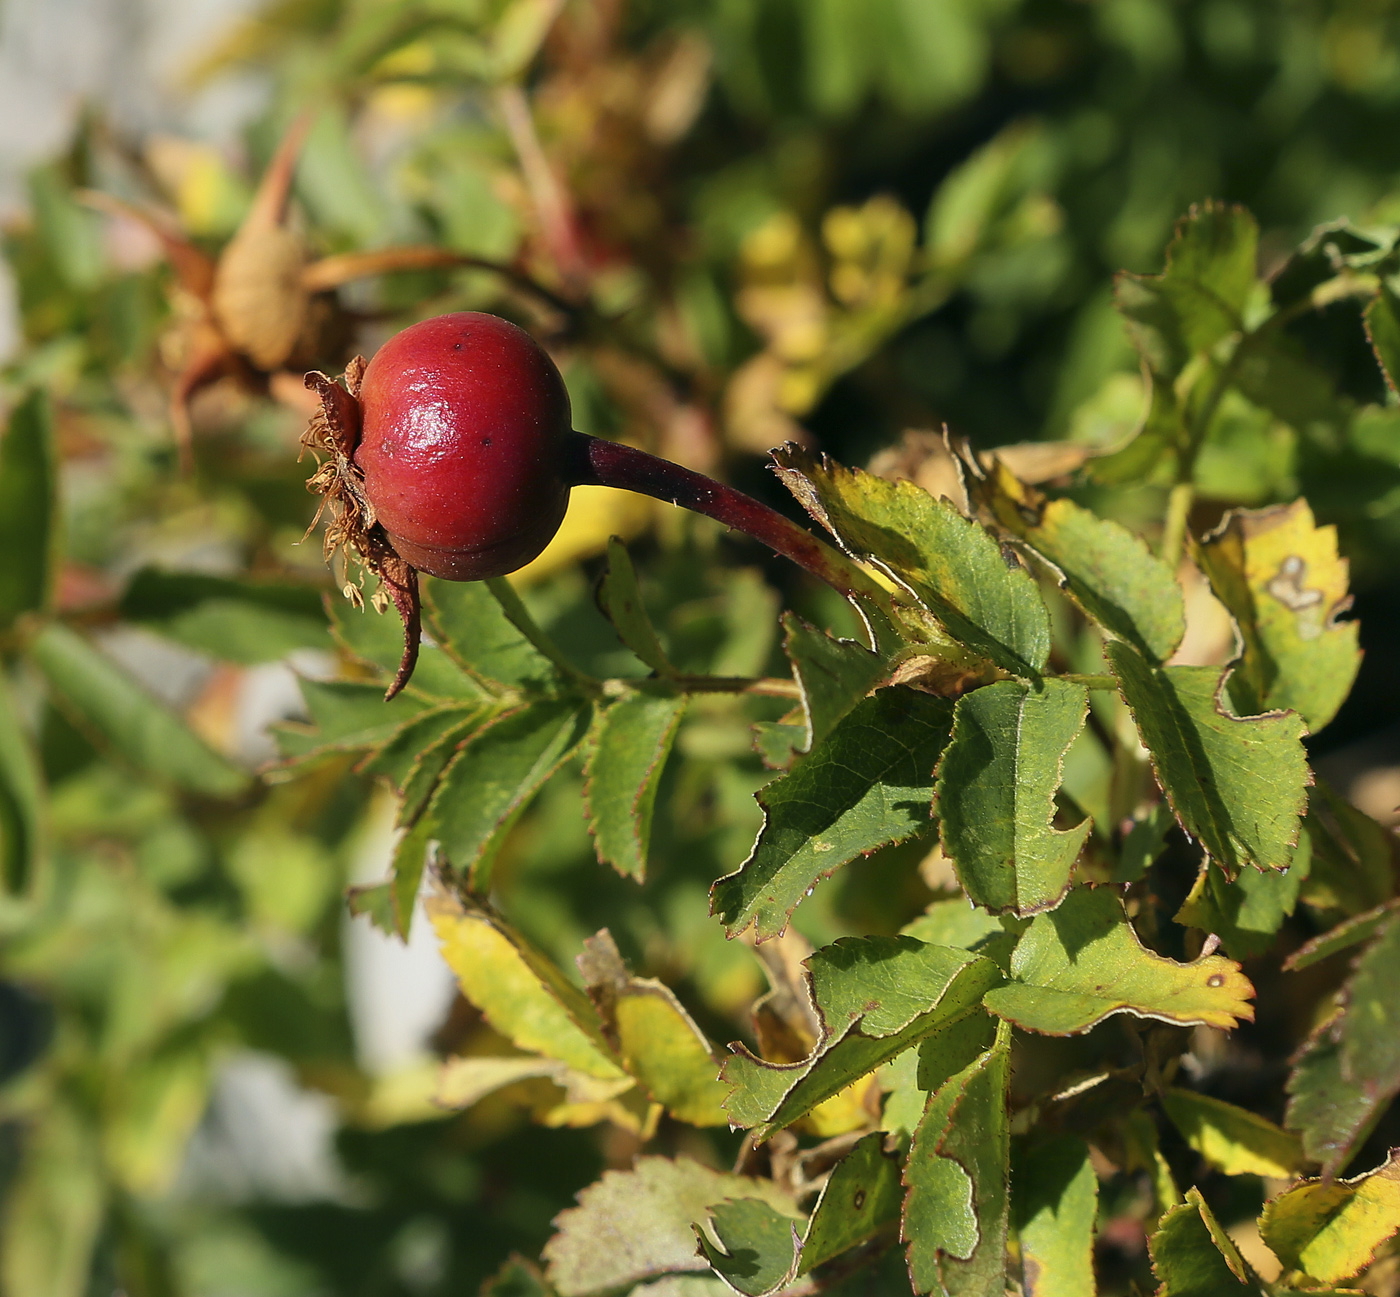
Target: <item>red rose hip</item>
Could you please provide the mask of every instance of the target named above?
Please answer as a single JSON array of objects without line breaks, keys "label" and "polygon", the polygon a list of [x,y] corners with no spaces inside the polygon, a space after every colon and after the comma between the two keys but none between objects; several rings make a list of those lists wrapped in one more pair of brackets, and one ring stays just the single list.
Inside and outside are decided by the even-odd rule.
[{"label": "red rose hip", "polygon": [[571,431],[571,406],[558,368],[527,332],[496,316],[463,311],[426,320],[397,334],[376,353],[366,369],[359,393],[362,423],[354,460],[364,477],[364,493],[397,554],[424,573],[455,580],[475,580],[511,573],[538,555],[557,531],[566,509],[570,489],[564,477],[564,450]]}]

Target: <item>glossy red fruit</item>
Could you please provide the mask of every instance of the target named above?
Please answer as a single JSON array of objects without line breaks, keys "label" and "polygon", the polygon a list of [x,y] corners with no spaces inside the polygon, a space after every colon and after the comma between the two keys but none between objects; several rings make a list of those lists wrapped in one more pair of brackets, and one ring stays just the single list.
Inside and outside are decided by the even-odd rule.
[{"label": "glossy red fruit", "polygon": [[570,402],[558,368],[529,334],[502,318],[466,311],[428,319],[395,335],[372,357],[359,392],[362,413],[361,436],[354,458],[364,476],[364,491],[398,555],[423,572],[454,580],[476,580],[510,573],[537,556],[560,527],[570,492],[563,475],[563,450],[571,428]]}]

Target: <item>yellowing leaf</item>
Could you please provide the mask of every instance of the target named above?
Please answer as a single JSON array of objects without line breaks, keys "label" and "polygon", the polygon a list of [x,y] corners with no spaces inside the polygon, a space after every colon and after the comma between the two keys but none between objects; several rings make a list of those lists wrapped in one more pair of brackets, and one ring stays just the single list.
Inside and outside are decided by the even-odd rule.
[{"label": "yellowing leaf", "polygon": [[1213,1097],[1178,1088],[1170,1088],[1161,1095],[1163,1107],[1188,1144],[1216,1168],[1228,1175],[1252,1174],[1278,1178],[1292,1176],[1303,1158],[1299,1137],[1283,1130],[1263,1117]]},{"label": "yellowing leaf", "polygon": [[1242,710],[1254,711],[1291,709],[1300,713],[1314,732],[1327,725],[1347,696],[1360,664],[1357,623],[1335,621],[1349,606],[1348,563],[1338,555],[1335,527],[1317,527],[1306,500],[1262,510],[1234,510],[1217,530],[1196,547],[1196,558],[1218,596],[1236,619],[1244,642],[1244,655],[1229,685]]},{"label": "yellowing leaf", "polygon": [[1263,1292],[1235,1246],[1218,1222],[1197,1189],[1193,1187],[1186,1192],[1186,1201],[1168,1210],[1149,1242],[1153,1270],[1161,1282],[1157,1297],[1224,1297],[1234,1294],[1262,1297]]},{"label": "yellowing leaf", "polygon": [[1177,1023],[1199,1023],[1230,1029],[1241,1019],[1253,1020],[1253,988],[1236,963],[1214,954],[1185,965],[1148,951],[1137,938],[1116,895],[1107,889],[1080,888],[1072,891],[1057,911],[1037,916],[1019,942],[1011,961],[1012,982],[987,992],[983,1002],[991,1012],[1027,1030],[1053,1035],[1081,1034],[1110,1015],[1120,1012]]},{"label": "yellowing leaf", "polygon": [[624,1075],[606,1044],[596,1011],[586,998],[546,956],[496,914],[464,902],[454,896],[441,893],[428,899],[426,908],[441,945],[443,956],[459,980],[464,995],[480,1009],[494,1028],[524,1050],[557,1060],[586,1075],[610,1080]]},{"label": "yellowing leaf", "polygon": [[1298,1270],[1326,1284],[1356,1276],[1373,1260],[1378,1248],[1400,1230],[1400,1152],[1392,1151],[1390,1158],[1377,1169],[1350,1180],[1338,1181],[1306,1180],[1267,1203],[1259,1224],[1262,1237],[1286,1267]]},{"label": "yellowing leaf", "polygon": [[593,557],[605,551],[612,536],[630,538],[644,531],[652,517],[652,505],[645,497],[626,491],[594,486],[577,486],[571,490],[565,518],[553,539],[535,559],[509,576],[510,581],[517,586],[529,585],[581,560]]}]

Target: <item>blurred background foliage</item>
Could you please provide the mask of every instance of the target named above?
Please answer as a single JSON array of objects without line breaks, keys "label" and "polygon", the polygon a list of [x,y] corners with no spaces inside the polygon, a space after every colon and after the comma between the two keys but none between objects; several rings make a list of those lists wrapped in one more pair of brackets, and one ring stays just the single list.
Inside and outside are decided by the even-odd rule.
[{"label": "blurred background foliage", "polygon": [[[294,678],[364,675],[328,635],[318,545],[297,546],[311,513],[295,451],[306,411],[298,369],[342,364],[414,318],[455,309],[496,309],[536,331],[565,368],[580,430],[628,439],[782,503],[760,455],[785,437],[808,441],[852,464],[894,447],[918,472],[922,431],[946,424],[981,447],[1052,439],[1114,445],[1142,421],[1144,386],[1110,295],[1115,270],[1156,271],[1175,218],[1206,196],[1244,203],[1259,217],[1266,271],[1321,221],[1400,219],[1400,21],[1383,0],[276,0],[220,35],[188,71],[193,84],[252,71],[264,93],[235,152],[182,133],[129,137],[93,105],[65,151],[30,176],[27,211],[4,231],[23,339],[2,373],[11,426],[3,447],[0,742],[5,894],[0,900],[0,1281],[9,1297],[449,1294],[470,1291],[515,1248],[533,1256],[576,1189],[636,1152],[637,1134],[615,1124],[546,1132],[549,1099],[524,1085],[452,1117],[429,1105],[433,1054],[500,1052],[502,1044],[446,983],[420,928],[404,957],[344,912],[343,888],[381,876],[390,852],[391,801],[353,766],[374,718],[292,772],[279,770],[266,725],[306,715]],[[512,835],[498,870],[499,904],[566,967],[585,936],[607,923],[634,967],[675,987],[712,1038],[743,1036],[762,966],[706,916],[706,887],[745,857],[760,817],[750,794],[769,776],[751,747],[751,723],[782,714],[773,701],[714,698],[691,708],[658,803],[653,875],[643,887],[600,871],[578,811],[579,771],[559,775]],[[1313,428],[1264,417],[1242,407],[1198,466],[1196,523],[1305,492],[1350,557],[1368,658],[1355,696],[1312,748],[1387,816],[1395,801],[1400,450],[1390,418]],[[518,582],[537,619],[591,671],[626,669],[591,591],[608,534],[631,538],[670,655],[682,669],[738,676],[778,670],[776,614],[782,603],[842,631],[844,607],[739,539],[626,497],[582,490],[559,540]],[[906,850],[852,868],[798,913],[808,939],[899,928],[931,897]],[[277,283],[236,267],[260,181],[298,120],[308,128],[294,165]],[[663,1126],[653,1146],[727,1166],[738,1138]],[[192,374],[193,471],[180,472],[168,393]],[[1311,325],[1314,356],[1361,327],[1344,302]],[[1387,401],[1378,372],[1331,375],[1356,403]],[[1160,510],[1151,486],[1111,504],[1130,521]],[[302,326],[280,351],[260,344],[294,309]],[[230,300],[242,293],[255,317],[241,333]]]}]

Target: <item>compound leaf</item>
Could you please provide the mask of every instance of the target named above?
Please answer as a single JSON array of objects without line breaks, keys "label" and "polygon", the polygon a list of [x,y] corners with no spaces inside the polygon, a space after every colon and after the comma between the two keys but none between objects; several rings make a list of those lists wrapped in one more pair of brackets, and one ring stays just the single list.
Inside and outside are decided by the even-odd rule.
[{"label": "compound leaf", "polygon": [[856,557],[877,563],[905,583],[959,643],[1013,674],[1033,679],[1048,658],[1050,638],[1048,613],[1032,576],[1012,557],[1010,563],[995,539],[980,525],[962,515],[951,503],[906,480],[890,481],[843,467],[789,445],[776,453],[777,471],[799,502]]},{"label": "compound leaf", "polygon": [[1072,891],[1057,910],[1036,917],[1018,944],[1011,962],[1012,983],[989,991],[983,1002],[991,1012],[1024,1029],[1051,1035],[1081,1034],[1110,1015],[1123,1012],[1173,1023],[1201,1023],[1230,1030],[1240,1019],[1253,1020],[1253,988],[1236,963],[1214,954],[1184,965],[1148,951],[1137,938],[1117,896],[1108,889],[1079,888]]},{"label": "compound leaf", "polygon": [[968,898],[991,911],[1030,914],[1057,904],[1069,887],[1074,862],[1093,824],[1087,818],[1071,830],[1056,830],[1052,824],[1065,753],[1084,725],[1088,704],[1087,689],[1074,683],[1046,680],[1037,689],[1017,681],[998,682],[971,691],[957,700],[952,736],[937,769],[936,800],[943,850],[951,859]]},{"label": "compound leaf", "polygon": [[891,687],[858,704],[792,772],[773,781],[757,795],[766,817],[752,854],[737,871],[718,880],[711,890],[711,911],[722,919],[731,938],[753,925],[759,942],[783,932],[793,910],[815,884],[858,856],[911,837],[929,824],[934,766],[949,737],[953,707],[948,701],[902,687]]},{"label": "compound leaf", "polygon": [[541,691],[556,685],[559,677],[556,667],[509,618],[487,581],[459,582],[430,579],[423,582],[424,618],[438,644],[474,679],[488,691],[499,692],[503,687]]},{"label": "compound leaf", "polygon": [[637,692],[618,701],[602,712],[596,722],[594,739],[586,769],[584,805],[599,861],[640,882],[644,878],[657,788],[686,706],[686,698]]},{"label": "compound leaf", "polygon": [[1302,742],[1304,722],[1294,714],[1235,717],[1221,704],[1225,674],[1217,668],[1189,666],[1153,667],[1131,646],[1120,642],[1107,645],[1107,657],[1133,715],[1157,777],[1181,826],[1199,842],[1232,879],[1244,865],[1282,869],[1291,862],[1310,775]]},{"label": "compound leaf", "polygon": [[1195,547],[1196,558],[1216,594],[1234,616],[1243,640],[1243,655],[1228,684],[1231,697],[1244,713],[1291,709],[1302,715],[1313,733],[1327,725],[1349,692],[1360,664],[1357,623],[1336,620],[1350,605],[1347,562],[1338,555],[1335,527],[1317,527],[1306,500],[1267,509],[1232,511],[1218,528]]}]

